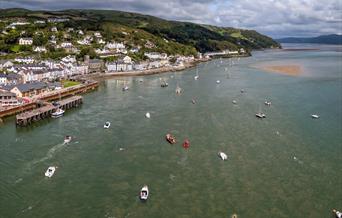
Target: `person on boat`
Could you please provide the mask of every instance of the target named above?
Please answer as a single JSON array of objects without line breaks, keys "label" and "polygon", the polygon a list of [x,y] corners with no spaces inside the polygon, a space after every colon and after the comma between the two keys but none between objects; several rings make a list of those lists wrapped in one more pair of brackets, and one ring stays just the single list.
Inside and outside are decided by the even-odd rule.
[{"label": "person on boat", "polygon": [[342,218],[342,213],[341,212],[336,210],[337,209],[333,209],[333,211],[331,212],[335,213],[336,218]]}]

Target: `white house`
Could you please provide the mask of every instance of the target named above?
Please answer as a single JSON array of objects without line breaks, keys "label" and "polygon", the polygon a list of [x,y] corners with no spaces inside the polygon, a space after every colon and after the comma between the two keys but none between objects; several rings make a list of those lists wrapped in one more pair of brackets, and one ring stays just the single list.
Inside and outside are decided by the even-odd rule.
[{"label": "white house", "polygon": [[123,58],[123,62],[127,64],[131,64],[132,62],[132,58],[128,56],[126,56]]},{"label": "white house", "polygon": [[7,75],[5,74],[1,74],[0,72],[0,85],[6,85],[8,83],[7,79]]},{"label": "white house", "polygon": [[107,70],[107,71],[112,72],[110,71],[114,72],[117,71],[116,64],[115,62],[109,62],[106,64]]},{"label": "white house", "polygon": [[38,53],[42,52],[46,52],[47,51],[45,47],[41,46],[38,46],[34,48],[33,51],[36,52],[40,52]]},{"label": "white house", "polygon": [[107,43],[105,47],[109,49],[114,49],[112,50],[117,49],[125,49],[125,45],[123,43],[119,43],[113,42],[111,43]]},{"label": "white house", "polygon": [[84,35],[84,32],[82,30],[78,30],[77,33],[80,35]]},{"label": "white house", "polygon": [[0,70],[2,70],[6,68],[9,68],[13,66],[13,63],[11,61],[7,60],[0,60]]},{"label": "white house", "polygon": [[73,47],[72,43],[70,42],[62,42],[60,46],[60,47],[65,48],[69,48]]},{"label": "white house", "polygon": [[20,63],[31,64],[35,62],[35,59],[31,57],[17,57],[13,60],[16,62]]},{"label": "white house", "polygon": [[153,60],[163,59],[167,59],[167,54],[165,53],[159,54],[161,53],[155,52],[145,52],[144,55],[150,59]]},{"label": "white house", "polygon": [[19,45],[32,45],[33,41],[33,39],[31,38],[20,38],[19,41]]},{"label": "white house", "polygon": [[95,31],[94,36],[98,38],[102,38],[102,37],[101,33],[97,32],[96,33]]},{"label": "white house", "polygon": [[57,32],[58,31],[57,27],[52,27],[51,30],[51,32]]}]

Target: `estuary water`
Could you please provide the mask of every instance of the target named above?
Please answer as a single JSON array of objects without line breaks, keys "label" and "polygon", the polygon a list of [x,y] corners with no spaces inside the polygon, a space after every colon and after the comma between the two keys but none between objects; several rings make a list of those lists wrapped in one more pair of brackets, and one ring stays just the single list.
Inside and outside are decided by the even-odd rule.
[{"label": "estuary water", "polygon": [[[84,95],[84,104],[79,108],[68,111],[60,119],[48,119],[26,128],[16,128],[12,117],[0,126],[0,217],[51,217],[102,217],[106,218],[145,217],[175,217],[180,218],[197,217],[231,217],[234,213],[239,217],[315,218],[332,217],[331,209],[342,209],[342,56],[341,47],[320,46],[320,50],[287,51],[275,50],[257,51],[249,58],[216,60],[198,65],[199,80],[193,80],[197,69],[190,69],[180,72],[140,77],[129,77],[115,78],[103,81],[97,91]],[[255,66],[260,64],[294,64],[302,66],[303,74],[292,76],[267,72]],[[150,187],[150,197],[146,203],[139,202],[138,193],[145,183]],[[52,178],[45,177],[44,173],[49,166],[59,166]],[[167,133],[175,135],[178,142],[173,146],[164,141]],[[228,154],[228,160],[223,161],[218,158],[218,150]],[[71,135],[75,138],[68,144],[63,144],[64,135]],[[181,146],[184,139],[190,139],[190,149],[186,150]],[[268,117],[260,121],[254,114],[261,111]],[[183,89],[182,94],[178,96],[174,93],[177,85]],[[168,81],[169,87],[160,88],[161,80]],[[107,121],[111,122],[110,129],[104,129],[103,124]],[[320,119],[312,119],[310,114],[320,114]],[[272,106],[264,106],[264,100],[272,101]],[[123,85],[129,85],[129,91],[122,92]],[[148,111],[151,115],[150,120],[144,117]],[[196,104],[192,104],[191,99],[196,99]]]}]

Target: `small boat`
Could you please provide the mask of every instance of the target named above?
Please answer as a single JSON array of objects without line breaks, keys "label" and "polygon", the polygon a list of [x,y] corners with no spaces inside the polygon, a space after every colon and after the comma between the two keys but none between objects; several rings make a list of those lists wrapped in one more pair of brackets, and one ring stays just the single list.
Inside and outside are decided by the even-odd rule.
[{"label": "small boat", "polygon": [[193,103],[191,104],[196,104],[196,100],[194,99],[193,98],[191,102]]},{"label": "small boat", "polygon": [[257,117],[261,119],[266,118],[266,115],[263,113],[260,112],[256,114],[256,118]]},{"label": "small boat", "polygon": [[216,83],[219,84],[220,84],[220,80],[217,80]]},{"label": "small boat", "polygon": [[51,166],[49,167],[48,168],[45,173],[45,176],[51,178],[54,174],[57,167]]},{"label": "small boat", "polygon": [[271,106],[271,101],[265,101],[264,104],[268,106]]},{"label": "small boat", "polygon": [[111,123],[107,121],[106,123],[105,121],[104,128],[107,129],[110,127]]},{"label": "small boat", "polygon": [[177,94],[179,94],[177,95],[181,94],[182,90],[177,84],[176,93]]},{"label": "small boat", "polygon": [[333,209],[332,211],[335,215],[336,218],[342,218],[342,213],[341,212],[336,210],[337,209]]},{"label": "small boat", "polygon": [[246,91],[243,89],[241,89],[240,92],[243,93]]},{"label": "small boat", "polygon": [[196,70],[196,76],[194,76],[194,79],[197,80],[199,79],[198,71],[198,67]]},{"label": "small boat", "polygon": [[168,83],[164,81],[161,83],[161,87],[168,87]]},{"label": "small boat", "polygon": [[320,116],[316,114],[312,114],[311,117],[314,119],[318,119]]},{"label": "small boat", "polygon": [[50,117],[54,118],[58,118],[64,115],[65,111],[59,108],[58,109],[50,115],[52,116]]},{"label": "small boat", "polygon": [[190,143],[188,139],[186,139],[183,143],[183,145],[182,143],[183,148],[188,149],[190,147]]},{"label": "small boat", "polygon": [[167,134],[166,136],[166,140],[171,144],[175,144],[176,142],[176,138],[170,134]]},{"label": "small boat", "polygon": [[126,91],[130,88],[128,86],[124,86],[122,89],[122,91]]},{"label": "small boat", "polygon": [[141,190],[140,193],[139,198],[141,199],[139,200],[146,201],[148,198],[149,194],[149,190],[147,185],[144,185]]},{"label": "small boat", "polygon": [[149,119],[151,116],[149,112],[148,111],[145,115],[145,117]]},{"label": "small boat", "polygon": [[65,136],[64,140],[64,144],[70,143],[72,139],[72,137],[67,135],[68,136]]},{"label": "small boat", "polygon": [[233,104],[237,104],[237,101],[235,100],[232,101]]},{"label": "small boat", "polygon": [[139,82],[141,83],[145,80],[142,79],[140,79]]},{"label": "small boat", "polygon": [[227,160],[227,155],[223,152],[219,151],[218,154],[219,157],[223,160]]}]

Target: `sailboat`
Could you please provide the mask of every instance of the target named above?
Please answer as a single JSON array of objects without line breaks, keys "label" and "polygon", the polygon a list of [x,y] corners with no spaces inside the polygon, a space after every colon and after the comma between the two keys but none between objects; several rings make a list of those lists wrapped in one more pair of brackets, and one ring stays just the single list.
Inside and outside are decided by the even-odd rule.
[{"label": "sailboat", "polygon": [[180,95],[182,91],[182,90],[177,83],[176,94]]},{"label": "sailboat", "polygon": [[196,76],[193,78],[196,80],[200,79],[199,78],[198,72],[198,68],[196,68]]}]

